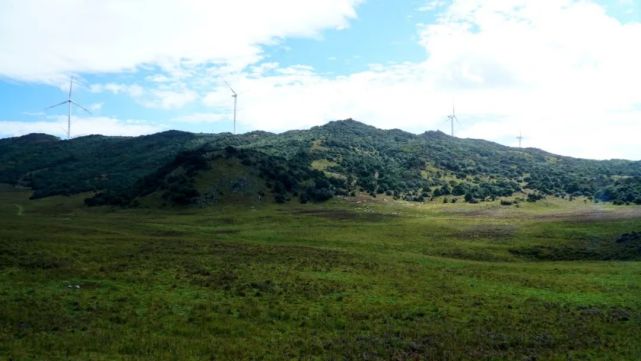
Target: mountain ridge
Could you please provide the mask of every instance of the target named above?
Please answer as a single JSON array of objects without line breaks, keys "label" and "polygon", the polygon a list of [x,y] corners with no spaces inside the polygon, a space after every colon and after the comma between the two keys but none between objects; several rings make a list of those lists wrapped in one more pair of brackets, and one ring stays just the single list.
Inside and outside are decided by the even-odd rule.
[{"label": "mountain ridge", "polygon": [[[59,194],[72,194],[89,191],[97,192],[128,193],[138,181],[175,161],[183,152],[197,152],[201,158],[229,148],[262,153],[253,155],[259,162],[280,165],[280,173],[270,175],[265,181],[278,188],[275,197],[281,200],[299,197],[318,188],[333,195],[365,192],[373,196],[384,193],[396,198],[418,201],[444,196],[463,197],[470,202],[490,200],[519,193],[532,194],[534,198],[549,195],[574,198],[580,195],[591,199],[619,203],[641,203],[641,162],[626,160],[592,160],[556,155],[537,148],[516,148],[481,139],[464,139],[452,137],[440,131],[431,131],[415,134],[398,129],[383,130],[348,118],[303,130],[294,130],[278,134],[258,131],[237,135],[226,133],[211,134],[170,131],[137,137],[84,136],[67,141],[41,134],[32,134],[20,137],[0,139],[0,182],[32,187],[35,198]],[[323,173],[303,176],[303,169],[310,169]],[[289,171],[301,175],[301,179],[285,176]],[[283,187],[291,183],[297,186]]]},{"label": "mountain ridge", "polygon": [[[504,145],[493,141],[480,138],[465,138],[453,137],[440,130],[427,130],[421,133],[413,133],[397,128],[385,129],[377,128],[362,122],[351,119],[337,120],[331,121],[323,125],[315,126],[308,129],[298,129],[288,130],[281,133],[277,133],[261,130],[255,130],[245,133],[234,135],[230,132],[214,133],[196,133],[172,129],[150,134],[135,136],[114,136],[99,134],[90,134],[77,137],[70,140],[74,141],[90,137],[99,137],[119,139],[137,139],[145,137],[163,136],[164,137],[176,134],[198,136],[215,136],[219,135],[240,136],[276,136],[291,133],[310,131],[316,128],[321,128],[326,127],[333,123],[340,122],[349,122],[385,132],[399,132],[418,137],[430,137],[435,136],[453,139],[486,142],[499,146],[511,149],[516,149],[541,152],[552,156],[600,162],[603,161],[622,161],[641,164],[641,160],[637,160],[621,158],[595,159],[564,155],[553,153],[537,147],[516,147]],[[20,141],[36,143],[40,137],[40,142],[65,142],[69,141],[56,136],[45,133],[29,133],[24,135],[0,138],[0,145],[6,141]]]}]

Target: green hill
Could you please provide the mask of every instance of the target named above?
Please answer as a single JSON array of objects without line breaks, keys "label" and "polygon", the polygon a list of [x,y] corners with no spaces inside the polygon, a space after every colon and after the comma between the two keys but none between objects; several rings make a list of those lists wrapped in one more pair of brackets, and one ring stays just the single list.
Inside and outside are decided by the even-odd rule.
[{"label": "green hill", "polygon": [[[98,191],[97,203],[107,200],[117,203],[128,203],[156,192],[168,203],[202,203],[208,188],[219,188],[215,192],[229,193],[230,189],[206,182],[220,182],[225,167],[232,167],[237,180],[247,176],[257,183],[247,188],[256,193],[246,198],[257,198],[261,192],[279,201],[297,198],[303,201],[322,200],[337,194],[369,193],[372,197],[383,193],[399,199],[422,201],[440,196],[464,198],[468,202],[490,200],[524,191],[531,201],[549,195],[564,197],[584,196],[598,201],[641,204],[641,162],[621,160],[598,161],[559,156],[536,149],[513,148],[482,140],[453,138],[441,132],[428,132],[417,135],[398,130],[382,130],[351,120],[331,122],[322,126],[276,134],[264,132],[253,132],[241,135],[221,134],[196,134],[174,131],[139,137],[86,136],[67,141],[40,134],[0,140],[0,182],[33,188],[33,198]],[[203,159],[204,168],[184,171],[188,159]],[[218,166],[211,164],[217,158]]]},{"label": "green hill", "polygon": [[182,151],[170,162],[148,175],[140,179],[129,188],[120,190],[105,190],[86,200],[86,204],[91,206],[107,204],[122,205],[137,205],[141,204],[162,206],[195,204],[202,206],[231,202],[236,203],[268,201],[272,198],[279,203],[283,203],[296,196],[302,202],[327,200],[338,193],[345,194],[345,183],[339,179],[326,177],[323,172],[311,168],[309,160],[301,155],[288,159],[249,149],[238,149],[229,145],[224,149],[212,149],[208,144],[198,149]]}]

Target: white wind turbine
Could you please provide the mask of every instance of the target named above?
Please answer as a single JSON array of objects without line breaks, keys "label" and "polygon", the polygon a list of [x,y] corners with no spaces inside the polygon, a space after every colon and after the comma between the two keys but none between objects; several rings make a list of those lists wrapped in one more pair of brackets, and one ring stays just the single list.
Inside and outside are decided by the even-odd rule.
[{"label": "white wind turbine", "polygon": [[460,126],[460,123],[455,113],[455,108],[453,104],[452,113],[452,114],[447,116],[447,117],[451,124],[451,136],[454,137],[454,124],[455,120]]},{"label": "white wind turbine", "polygon": [[238,95],[237,94],[227,81],[224,81],[225,83],[232,93],[232,97],[234,98],[234,104],[233,123],[233,134],[236,134],[236,124],[237,104],[237,99]]},{"label": "white wind turbine", "polygon": [[67,104],[68,115],[67,130],[67,139],[71,139],[71,106],[73,105],[78,107],[83,110],[89,114],[91,114],[91,112],[81,105],[76,102],[70,97],[72,97],[73,77],[70,81],[69,91],[67,100],[61,102],[57,104],[50,106],[44,109],[46,110],[57,107],[62,105]]},{"label": "white wind turbine", "polygon": [[523,137],[521,132],[519,132],[519,136],[515,138],[518,139],[519,148],[523,147],[522,146],[522,140],[525,138]]}]

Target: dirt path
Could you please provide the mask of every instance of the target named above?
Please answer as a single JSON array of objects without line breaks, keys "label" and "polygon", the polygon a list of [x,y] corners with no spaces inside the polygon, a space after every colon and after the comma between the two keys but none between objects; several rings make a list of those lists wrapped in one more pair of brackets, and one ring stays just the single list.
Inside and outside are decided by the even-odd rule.
[{"label": "dirt path", "polygon": [[23,207],[21,205],[15,204],[15,205],[17,208],[17,216],[22,216],[23,214]]}]

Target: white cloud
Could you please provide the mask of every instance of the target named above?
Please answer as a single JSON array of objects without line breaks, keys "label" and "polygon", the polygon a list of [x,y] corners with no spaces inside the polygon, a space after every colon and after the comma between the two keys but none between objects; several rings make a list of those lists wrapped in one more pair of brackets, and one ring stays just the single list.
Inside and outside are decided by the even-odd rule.
[{"label": "white cloud", "polygon": [[[126,136],[132,136],[144,134],[151,134],[167,129],[161,125],[153,125],[145,122],[132,120],[124,120],[108,117],[74,117],[72,120],[72,125],[71,129],[72,137],[76,137],[94,134]],[[65,138],[67,130],[67,119],[64,115],[53,119],[34,122],[20,121],[10,121],[0,120],[0,137],[10,137],[19,136],[31,133],[43,133],[50,134]]]},{"label": "white cloud", "polygon": [[[421,72],[420,66],[411,64],[404,64],[383,69],[376,69],[351,75],[329,79],[317,74],[307,67],[279,68],[276,75],[268,76],[238,76],[232,82],[238,94],[238,119],[245,129],[259,129],[277,131],[313,126],[333,120],[351,117],[385,128],[402,126],[406,128],[421,129],[426,119],[437,117],[449,108],[449,105],[439,109],[426,102],[430,94],[423,91],[430,91],[435,100],[441,96],[420,84]],[[222,86],[204,97],[204,103],[214,108],[224,108],[229,115],[234,105],[227,89]]]},{"label": "white cloud", "polygon": [[152,64],[171,69],[182,64],[224,63],[239,69],[257,61],[261,55],[261,45],[272,44],[282,38],[294,36],[314,36],[325,28],[345,28],[350,18],[355,18],[355,7],[360,0],[281,0],[265,1],[243,0],[229,1],[187,0],[146,0],[134,1],[122,0],[100,1],[70,0],[51,1],[43,0],[9,0],[0,2],[0,76],[29,81],[53,81],[68,73],[92,73],[130,70],[145,64]]},{"label": "white cloud", "polygon": [[103,108],[104,104],[103,102],[96,102],[98,103],[94,103],[90,104],[87,108],[91,111],[93,112],[97,112],[99,111]]},{"label": "white cloud", "polygon": [[148,98],[142,101],[142,104],[150,108],[173,109],[180,108],[196,100],[198,96],[196,92],[191,90],[185,89],[180,91],[156,89],[151,91]]},{"label": "white cloud", "polygon": [[430,12],[443,7],[448,3],[444,0],[429,0],[428,2],[418,8],[418,11],[423,12]]},{"label": "white cloud", "polygon": [[173,120],[177,122],[192,123],[215,123],[228,120],[230,118],[224,114],[218,113],[194,113],[192,114],[185,115],[174,118]]},{"label": "white cloud", "polygon": [[641,159],[641,152],[629,153],[629,144],[635,141],[627,135],[640,128],[630,123],[630,119],[638,118],[641,112],[622,111],[641,101],[641,94],[637,91],[641,78],[638,66],[641,62],[641,51],[633,45],[641,36],[641,24],[624,24],[607,15],[602,8],[591,2],[563,0],[527,1],[500,0],[484,1],[456,1],[442,16],[437,24],[426,26],[422,31],[422,42],[430,56],[424,65],[427,71],[439,75],[434,80],[434,85],[456,94],[457,102],[471,117],[497,113],[502,120],[485,122],[473,126],[464,131],[463,135],[496,139],[497,131],[510,129],[515,136],[519,128],[528,128],[531,144],[559,153],[600,158],[630,156]]},{"label": "white cloud", "polygon": [[107,83],[103,84],[97,83],[99,84],[92,84],[89,88],[92,93],[96,93],[109,92],[113,94],[126,94],[132,97],[136,98],[141,96],[145,93],[143,87],[137,84]]},{"label": "white cloud", "polygon": [[[161,83],[160,86],[153,87],[146,89],[142,86],[138,84],[109,83],[101,84],[92,84],[89,88],[92,93],[97,93],[108,92],[114,94],[126,94],[142,105],[149,108],[168,109],[175,109],[180,108],[194,101],[198,98],[198,94],[194,91],[187,88],[185,84],[171,80],[167,77],[163,75],[158,75],[151,81]],[[160,82],[156,80],[163,78]]]}]

